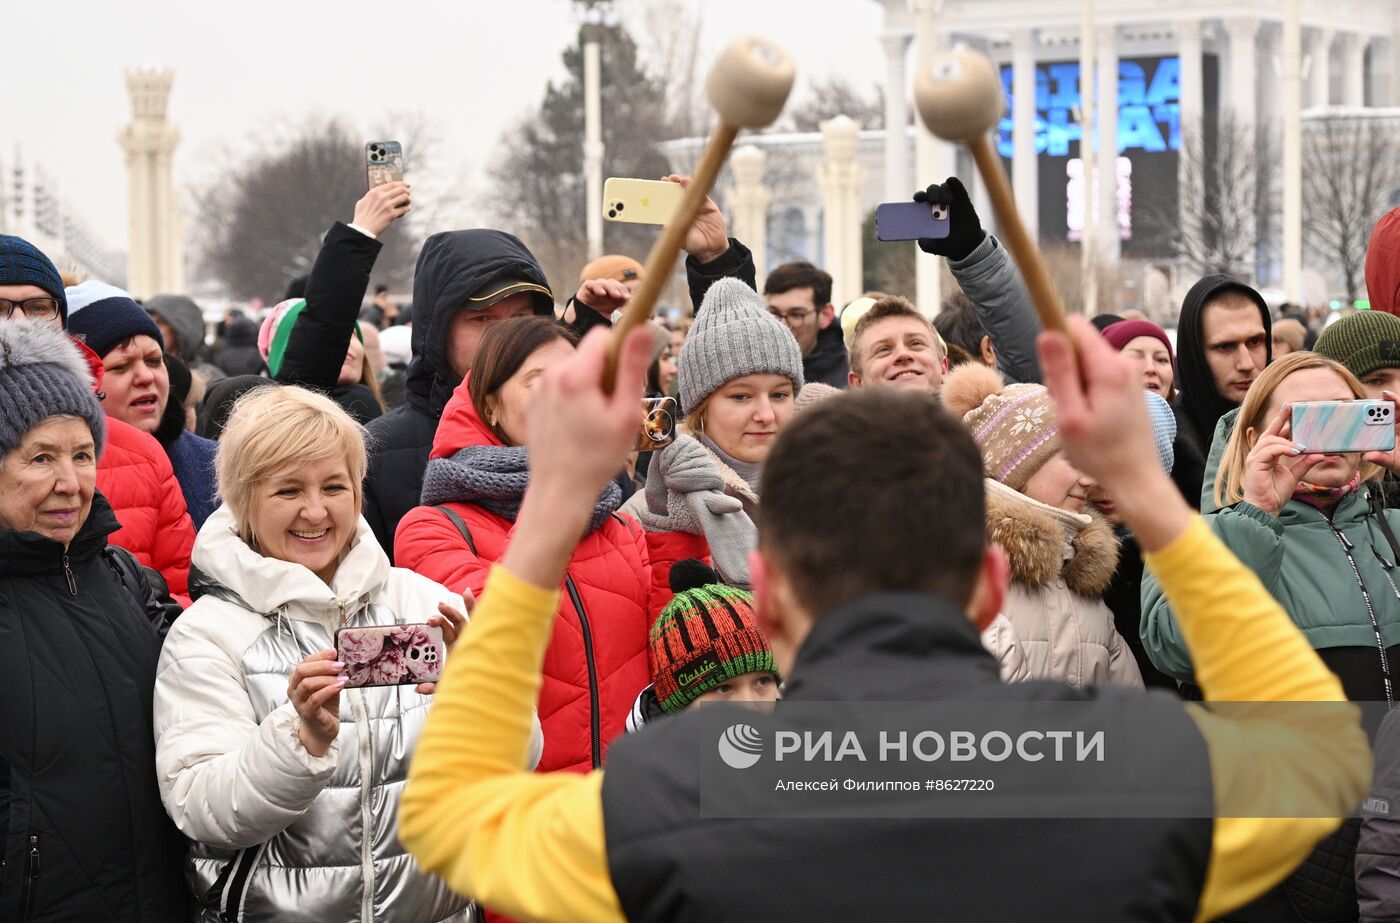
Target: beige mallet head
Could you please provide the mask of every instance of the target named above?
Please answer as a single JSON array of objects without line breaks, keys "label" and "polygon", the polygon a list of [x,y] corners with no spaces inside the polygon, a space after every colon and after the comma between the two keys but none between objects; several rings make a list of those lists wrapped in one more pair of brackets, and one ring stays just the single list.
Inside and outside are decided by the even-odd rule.
[{"label": "beige mallet head", "polygon": [[777,119],[790,93],[795,77],[795,64],[781,48],[761,38],[748,36],[739,38],[727,46],[711,68],[706,81],[706,95],[720,119],[733,127],[754,129],[766,127]]},{"label": "beige mallet head", "polygon": [[1006,110],[1006,101],[996,68],[987,57],[965,46],[960,45],[936,56],[929,65],[919,70],[914,87],[916,106],[923,122],[932,133],[945,140],[965,143],[994,129]]}]

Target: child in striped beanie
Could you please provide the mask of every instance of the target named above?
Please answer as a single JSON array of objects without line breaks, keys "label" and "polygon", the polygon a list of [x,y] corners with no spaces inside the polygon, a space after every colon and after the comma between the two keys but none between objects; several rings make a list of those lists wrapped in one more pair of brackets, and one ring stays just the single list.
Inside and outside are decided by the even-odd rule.
[{"label": "child in striped beanie", "polygon": [[677,561],[670,573],[671,588],[676,595],[663,610],[650,631],[649,656],[653,683],[639,695],[627,722],[630,732],[665,714],[676,713],[696,703],[718,701],[751,704],[769,711],[779,697],[779,676],[769,643],[755,621],[752,593],[720,583],[715,572],[698,560]]}]

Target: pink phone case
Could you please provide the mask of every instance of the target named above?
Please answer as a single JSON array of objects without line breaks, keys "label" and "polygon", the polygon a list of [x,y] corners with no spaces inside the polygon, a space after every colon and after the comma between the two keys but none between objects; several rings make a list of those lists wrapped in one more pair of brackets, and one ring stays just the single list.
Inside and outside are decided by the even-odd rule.
[{"label": "pink phone case", "polygon": [[337,658],[345,664],[346,687],[399,685],[438,682],[445,658],[446,650],[441,627],[418,623],[344,628],[337,631],[335,637]]}]

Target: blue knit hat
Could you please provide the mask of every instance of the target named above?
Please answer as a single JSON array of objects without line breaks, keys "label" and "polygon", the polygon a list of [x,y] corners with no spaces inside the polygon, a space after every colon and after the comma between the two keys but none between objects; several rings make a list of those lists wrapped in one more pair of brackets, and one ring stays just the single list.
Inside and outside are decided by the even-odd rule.
[{"label": "blue knit hat", "polygon": [[60,315],[66,325],[68,308],[65,290],[59,272],[51,260],[33,244],[18,236],[0,235],[0,285],[35,285],[58,300]]},{"label": "blue knit hat", "polygon": [[1156,450],[1165,471],[1170,474],[1174,466],[1174,450],[1173,446],[1177,433],[1177,425],[1175,415],[1169,403],[1158,393],[1145,390],[1150,424],[1152,428]]},{"label": "blue knit hat", "polygon": [[92,372],[79,347],[64,333],[48,324],[22,320],[0,323],[0,457],[18,447],[28,432],[46,420],[56,416],[75,416],[85,420],[92,434],[97,454],[101,453],[105,438],[105,415],[93,392]]},{"label": "blue knit hat", "polygon": [[67,289],[70,313],[67,325],[69,332],[79,338],[100,357],[105,357],[113,348],[137,335],[145,335],[154,339],[164,349],[165,345],[160,330],[150,315],[137,304],[130,294],[109,284],[97,281],[89,281]]}]

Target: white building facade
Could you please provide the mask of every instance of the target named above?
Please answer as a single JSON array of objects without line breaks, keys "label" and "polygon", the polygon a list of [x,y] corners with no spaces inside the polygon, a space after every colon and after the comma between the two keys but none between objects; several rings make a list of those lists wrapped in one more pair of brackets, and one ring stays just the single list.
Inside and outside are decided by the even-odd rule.
[{"label": "white building facade", "polygon": [[[1282,124],[1281,0],[1176,0],[1094,0],[1095,149],[1099,179],[1088,209],[1082,184],[1080,107],[1082,0],[882,0],[887,15],[884,35],[886,121],[903,121],[902,131],[861,131],[855,154],[861,165],[860,208],[867,215],[877,204],[944,178],[943,168],[967,182],[986,227],[992,212],[965,153],[936,142],[937,157],[916,153],[916,139],[927,148],[924,129],[913,123],[912,107],[890,104],[910,97],[916,29],[932,20],[940,46],[963,42],[986,53],[1000,68],[1009,106],[996,137],[1023,219],[1044,245],[1076,245],[1092,221],[1100,265],[1151,288],[1142,273],[1173,276],[1169,220],[1183,200],[1178,183],[1186,173],[1184,151],[1225,116],[1244,123],[1276,128]],[[1325,117],[1325,107],[1400,107],[1400,0],[1301,0],[1303,104],[1308,120]],[[833,241],[859,239],[858,231],[831,234],[820,179],[830,157],[820,133],[757,135],[744,140],[765,154],[764,180],[769,197],[765,260],[768,267],[786,259],[805,258],[829,267],[842,262],[828,251]],[[703,140],[683,139],[661,145],[675,165],[693,164]],[[1266,285],[1277,268],[1261,258],[1256,280]],[[1169,287],[1180,288],[1181,278],[1167,278]]]},{"label": "white building facade", "polygon": [[16,149],[8,156],[0,155],[0,233],[20,236],[33,243],[49,256],[61,270],[68,270],[83,278],[97,278],[122,286],[125,281],[125,255],[110,249],[66,198],[57,179],[43,166]]}]

